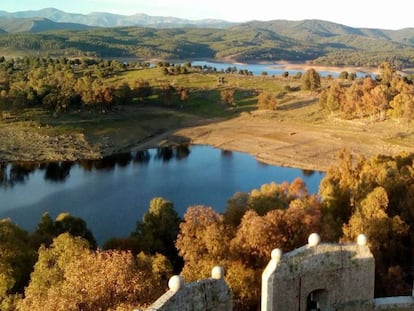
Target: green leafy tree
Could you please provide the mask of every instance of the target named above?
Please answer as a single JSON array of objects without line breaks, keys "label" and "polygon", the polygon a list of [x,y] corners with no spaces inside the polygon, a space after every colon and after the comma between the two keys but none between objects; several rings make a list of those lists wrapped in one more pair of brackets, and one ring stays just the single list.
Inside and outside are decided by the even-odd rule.
[{"label": "green leafy tree", "polygon": [[166,83],[160,86],[160,95],[161,103],[166,106],[171,106],[173,103],[173,96],[175,92],[175,88],[170,84],[168,83]]},{"label": "green leafy tree", "polygon": [[145,99],[151,95],[152,95],[153,91],[151,86],[149,82],[141,79],[136,81],[135,82],[132,88],[132,92],[133,96],[138,98],[138,99],[141,103],[145,101]]},{"label": "green leafy tree", "polygon": [[235,229],[239,225],[243,216],[246,212],[248,210],[249,194],[244,192],[236,192],[231,198],[227,200],[226,208],[224,214],[224,222],[229,225],[233,226]]},{"label": "green leafy tree", "polygon": [[35,252],[30,246],[28,233],[17,226],[8,219],[0,220],[0,306],[2,311],[13,307],[17,300],[19,300],[19,296],[23,291],[24,287],[27,286],[30,276],[31,269],[35,260]]},{"label": "green leafy tree", "polygon": [[82,219],[78,217],[73,216],[68,213],[62,213],[58,215],[54,222],[51,218],[48,213],[43,214],[39,223],[35,231],[32,233],[31,238],[33,244],[36,249],[42,244],[48,246],[52,243],[53,239],[57,237],[63,233],[68,233],[75,237],[81,237],[87,240],[90,246],[95,249],[97,247],[97,243],[92,233],[88,228],[86,222]]},{"label": "green leafy tree", "polygon": [[137,222],[136,230],[132,235],[139,239],[142,251],[149,254],[161,253],[171,260],[172,264],[177,268],[181,267],[181,262],[174,244],[179,230],[179,226],[181,219],[175,210],[172,202],[159,197],[158,197],[151,200],[149,210],[144,215],[142,221]]}]

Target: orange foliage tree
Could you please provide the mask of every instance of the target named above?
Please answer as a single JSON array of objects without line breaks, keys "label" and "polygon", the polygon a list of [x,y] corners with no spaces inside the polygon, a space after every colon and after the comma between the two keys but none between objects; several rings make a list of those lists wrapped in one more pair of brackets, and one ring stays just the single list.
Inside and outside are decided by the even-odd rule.
[{"label": "orange foliage tree", "polygon": [[[300,178],[291,183],[278,184],[274,183],[264,185],[259,189],[252,190],[247,196],[240,193],[229,201],[232,211],[223,215],[219,214],[209,207],[201,206],[194,206],[189,208],[184,216],[184,221],[181,223],[176,245],[185,262],[182,274],[186,280],[191,281],[202,278],[208,277],[212,267],[219,264],[226,268],[226,279],[233,291],[235,306],[238,310],[246,310],[255,309],[259,303],[260,291],[261,273],[269,260],[271,251],[275,248],[281,248],[285,251],[289,251],[306,243],[309,234],[313,232],[319,232],[320,218],[320,202],[317,196],[308,194],[305,184]],[[225,219],[230,216],[230,220]]]},{"label": "orange foliage tree", "polygon": [[18,309],[22,311],[27,310],[43,310],[47,311],[72,310],[113,310],[121,308],[128,309],[144,306],[154,300],[165,291],[167,280],[172,272],[171,266],[166,258],[162,255],[148,256],[142,253],[135,257],[131,252],[119,251],[91,251],[87,241],[78,237],[73,237],[66,233],[54,239],[53,244],[48,248],[42,246],[39,251],[39,258],[34,268],[29,285],[26,289],[24,298],[19,304]]}]

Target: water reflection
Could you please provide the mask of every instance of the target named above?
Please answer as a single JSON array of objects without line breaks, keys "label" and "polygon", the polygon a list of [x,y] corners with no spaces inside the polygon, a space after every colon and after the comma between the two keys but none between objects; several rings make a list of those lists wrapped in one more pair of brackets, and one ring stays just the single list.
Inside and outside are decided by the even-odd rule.
[{"label": "water reflection", "polygon": [[233,152],[228,150],[222,150],[221,153],[222,156],[227,157],[231,157],[233,154]]},{"label": "water reflection", "polygon": [[12,187],[18,183],[25,183],[26,180],[28,180],[30,174],[40,166],[37,164],[31,163],[17,164],[9,165],[6,163],[0,163],[0,167],[1,187],[5,188]]},{"label": "water reflection", "polygon": [[[136,227],[136,221],[142,217],[147,210],[149,201],[155,197],[162,197],[173,202],[177,213],[183,216],[190,205],[204,205],[213,207],[217,212],[224,212],[227,200],[237,193],[247,193],[266,183],[274,182],[278,183],[291,182],[298,177],[303,178],[310,193],[316,193],[323,174],[317,172],[310,177],[304,175],[302,170],[261,164],[253,157],[244,153],[223,151],[207,146],[177,146],[173,147],[144,150],[112,156],[98,161],[61,162],[49,163],[18,163],[0,164],[0,218],[10,218],[25,230],[34,230],[41,215],[47,212],[54,217],[66,211],[85,220],[100,244],[112,236],[126,236]],[[242,194],[233,198],[233,202],[236,206],[245,198]]]},{"label": "water reflection", "polygon": [[167,162],[174,158],[178,160],[183,159],[188,157],[190,153],[190,150],[188,145],[177,145],[179,146],[170,147],[172,146],[165,147],[161,147],[157,148],[157,152],[156,159],[159,159],[163,161]]},{"label": "water reflection", "polygon": [[53,162],[45,165],[41,165],[44,166],[45,172],[44,178],[47,180],[55,182],[64,182],[69,175],[72,167],[74,163],[72,162]]},{"label": "water reflection", "polygon": [[[82,160],[75,162],[57,162],[25,163],[0,163],[0,168],[1,188],[7,188],[12,187],[19,183],[24,184],[29,178],[30,174],[37,170],[45,170],[44,179],[53,182],[64,182],[70,176],[70,172],[74,165],[76,164],[87,172],[103,170],[111,171],[116,167],[126,167],[132,162],[138,164],[147,164],[151,159],[151,155],[148,149],[142,151],[138,151],[113,155],[97,160]],[[181,160],[188,157],[190,153],[189,145],[177,145],[179,146],[158,147],[154,159],[167,162],[173,159]]]},{"label": "water reflection", "polygon": [[303,175],[308,177],[312,176],[315,172],[314,170],[303,169],[302,171]]}]

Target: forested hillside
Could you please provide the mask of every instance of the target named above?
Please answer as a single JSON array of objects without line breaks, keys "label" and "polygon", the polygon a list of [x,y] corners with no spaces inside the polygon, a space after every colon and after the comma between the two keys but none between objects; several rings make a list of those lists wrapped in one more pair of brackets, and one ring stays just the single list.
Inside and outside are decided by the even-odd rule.
[{"label": "forested hillside", "polygon": [[[0,20],[0,28],[9,32],[22,32],[18,34],[0,34],[0,53],[10,55],[47,54],[51,56],[72,56],[131,57],[143,59],[155,58],[170,59],[194,59],[198,58],[225,59],[246,62],[273,61],[312,61],[316,64],[338,65],[376,66],[385,61],[392,63],[394,67],[399,68],[414,66],[414,29],[390,30],[355,28],[320,20],[251,22],[238,25],[224,29],[210,28],[155,28],[133,27],[95,28],[84,30],[68,30],[33,33],[37,31],[68,27],[72,25],[55,23],[45,20],[39,20],[31,27],[21,21],[20,29],[15,23],[13,28]],[[72,23],[73,27],[82,27]]]},{"label": "forested hillside", "polygon": [[90,28],[89,26],[83,24],[67,23],[60,23],[54,22],[46,18],[8,18],[0,17],[0,28],[7,33],[33,32],[40,32],[56,30],[62,30],[66,29],[75,30],[84,30]]}]

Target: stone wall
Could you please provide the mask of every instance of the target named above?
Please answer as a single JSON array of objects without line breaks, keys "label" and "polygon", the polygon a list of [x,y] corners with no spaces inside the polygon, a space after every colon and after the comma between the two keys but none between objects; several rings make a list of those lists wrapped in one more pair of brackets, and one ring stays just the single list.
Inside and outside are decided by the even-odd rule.
[{"label": "stone wall", "polygon": [[311,236],[307,245],[284,255],[279,250],[272,253],[272,262],[265,270],[262,277],[262,286],[267,283],[262,294],[262,311],[295,310],[305,311],[313,308],[323,310],[344,310],[345,306],[351,305],[358,310],[372,310],[372,304],[374,296],[374,274],[375,264],[373,256],[366,244],[351,244],[347,245],[331,244],[320,244],[318,235]]},{"label": "stone wall", "polygon": [[[357,243],[347,244],[333,244],[321,243],[318,234],[311,234],[307,245],[285,254],[279,249],[272,250],[271,259],[262,275],[262,284],[261,311],[288,311],[292,310],[307,311],[311,310],[328,311],[414,311],[414,297],[391,297],[374,299],[375,263],[373,256],[368,247],[366,237],[360,234]],[[173,276],[169,282],[169,290],[145,311],[232,311],[232,292],[224,280],[224,269],[220,267],[213,267],[211,278],[192,283],[185,284],[181,276]]]},{"label": "stone wall", "polygon": [[374,258],[368,247],[366,236],[360,235],[356,244],[333,244],[321,243],[318,234],[312,234],[309,238],[308,244],[284,255],[280,249],[273,250],[271,260],[262,275],[262,311],[296,310],[303,311],[313,310],[328,311],[386,311],[403,311],[414,310],[414,297],[394,297],[374,299],[375,263]]},{"label": "stone wall", "polygon": [[408,296],[404,296],[400,297],[392,297],[380,298],[374,299],[374,310],[377,311],[405,311],[414,310],[414,297]]},{"label": "stone wall", "polygon": [[174,276],[170,279],[169,284],[170,290],[163,295],[145,311],[200,311],[204,310],[215,311],[232,311],[232,293],[226,282],[224,280],[224,269],[221,267],[214,267],[212,271],[212,277],[201,281],[185,284],[183,280],[180,276]]}]

